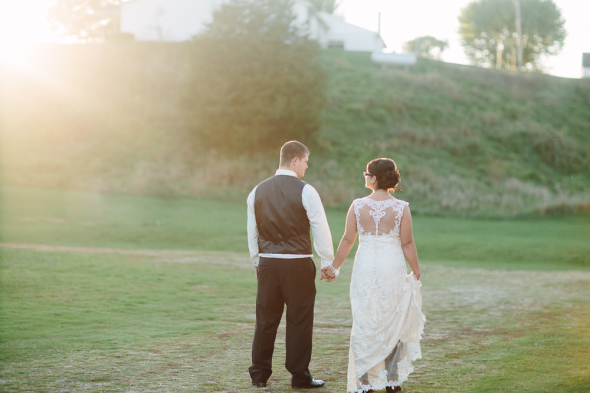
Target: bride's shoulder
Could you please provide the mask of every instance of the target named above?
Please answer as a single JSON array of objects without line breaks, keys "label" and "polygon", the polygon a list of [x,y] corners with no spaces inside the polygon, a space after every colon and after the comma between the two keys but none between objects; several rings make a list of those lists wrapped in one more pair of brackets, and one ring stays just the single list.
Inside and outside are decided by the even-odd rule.
[{"label": "bride's shoulder", "polygon": [[356,209],[358,209],[363,202],[366,198],[366,197],[362,198],[358,198],[353,200],[351,204],[351,208],[354,207]]},{"label": "bride's shoulder", "polygon": [[394,203],[399,206],[402,207],[408,206],[409,204],[409,202],[393,197]]},{"label": "bride's shoulder", "polygon": [[363,202],[369,198],[365,197],[362,197],[360,198],[355,199],[352,201],[352,205],[356,205],[355,206]]}]

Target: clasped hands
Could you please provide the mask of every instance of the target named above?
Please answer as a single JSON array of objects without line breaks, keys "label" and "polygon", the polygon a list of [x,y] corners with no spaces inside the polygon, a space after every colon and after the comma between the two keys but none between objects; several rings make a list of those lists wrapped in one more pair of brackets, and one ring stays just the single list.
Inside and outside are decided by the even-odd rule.
[{"label": "clasped hands", "polygon": [[[320,280],[326,279],[327,282],[331,282],[335,280],[337,276],[337,274],[333,272],[331,266],[327,266],[321,269],[321,276]],[[259,270],[257,266],[255,266],[255,274],[258,279],[259,274]]]},{"label": "clasped hands", "polygon": [[320,280],[326,279],[327,282],[331,282],[335,280],[337,276],[333,271],[332,272],[331,266],[327,266],[321,269],[321,276]]}]

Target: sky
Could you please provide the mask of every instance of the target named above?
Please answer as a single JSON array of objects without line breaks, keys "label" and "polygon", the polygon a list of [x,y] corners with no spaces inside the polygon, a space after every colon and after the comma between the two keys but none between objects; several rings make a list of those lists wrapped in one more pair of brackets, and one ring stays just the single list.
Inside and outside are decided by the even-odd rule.
[{"label": "sky", "polygon": [[[457,31],[460,26],[457,19],[460,10],[473,0],[344,0],[336,13],[350,23],[372,30],[377,31],[379,13],[381,13],[381,34],[389,49],[401,53],[403,43],[419,36],[432,35],[439,39],[448,39],[450,47],[441,55],[444,61],[463,64],[468,64],[459,40]],[[17,56],[24,43],[35,42],[52,42],[53,38],[46,17],[47,11],[56,0],[0,0],[0,54],[6,61]],[[568,34],[562,52],[557,56],[545,60],[549,73],[556,76],[578,78],[582,75],[581,64],[582,53],[590,51],[590,0],[554,0],[566,22],[565,27]]]}]

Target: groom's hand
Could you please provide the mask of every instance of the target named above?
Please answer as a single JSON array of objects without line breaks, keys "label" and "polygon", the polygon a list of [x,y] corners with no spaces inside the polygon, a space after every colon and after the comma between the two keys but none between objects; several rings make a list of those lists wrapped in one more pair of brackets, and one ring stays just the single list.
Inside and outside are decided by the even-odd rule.
[{"label": "groom's hand", "polygon": [[258,268],[259,267],[255,266],[255,273],[257,279],[258,277]]},{"label": "groom's hand", "polygon": [[331,271],[330,267],[328,266],[321,269],[321,280],[326,279],[327,282],[335,281],[334,280],[336,277]]}]

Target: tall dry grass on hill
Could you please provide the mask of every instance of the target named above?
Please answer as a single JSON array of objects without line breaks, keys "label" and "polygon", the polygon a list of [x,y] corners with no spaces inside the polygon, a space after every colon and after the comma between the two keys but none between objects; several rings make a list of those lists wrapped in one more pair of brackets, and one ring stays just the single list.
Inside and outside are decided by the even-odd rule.
[{"label": "tall dry grass on hill", "polygon": [[[566,80],[543,75],[493,71],[421,60],[410,72],[397,69],[382,70],[370,64],[367,54],[326,50],[318,59],[329,75],[326,108],[322,115],[322,127],[314,139],[302,141],[313,149],[306,179],[318,189],[326,205],[346,207],[352,199],[366,195],[361,174],[368,160],[381,156],[395,158],[403,176],[398,196],[411,202],[414,212],[472,216],[503,216],[588,210],[590,199],[590,82],[581,80]],[[140,193],[167,196],[177,195],[240,199],[259,181],[273,174],[278,160],[277,152],[232,155],[203,148],[187,126],[196,123],[188,98],[200,92],[190,86],[190,72],[193,61],[202,61],[189,44],[132,44],[116,45],[37,46],[30,49],[28,68],[2,69],[2,179],[5,184],[94,190],[111,193]]]}]

